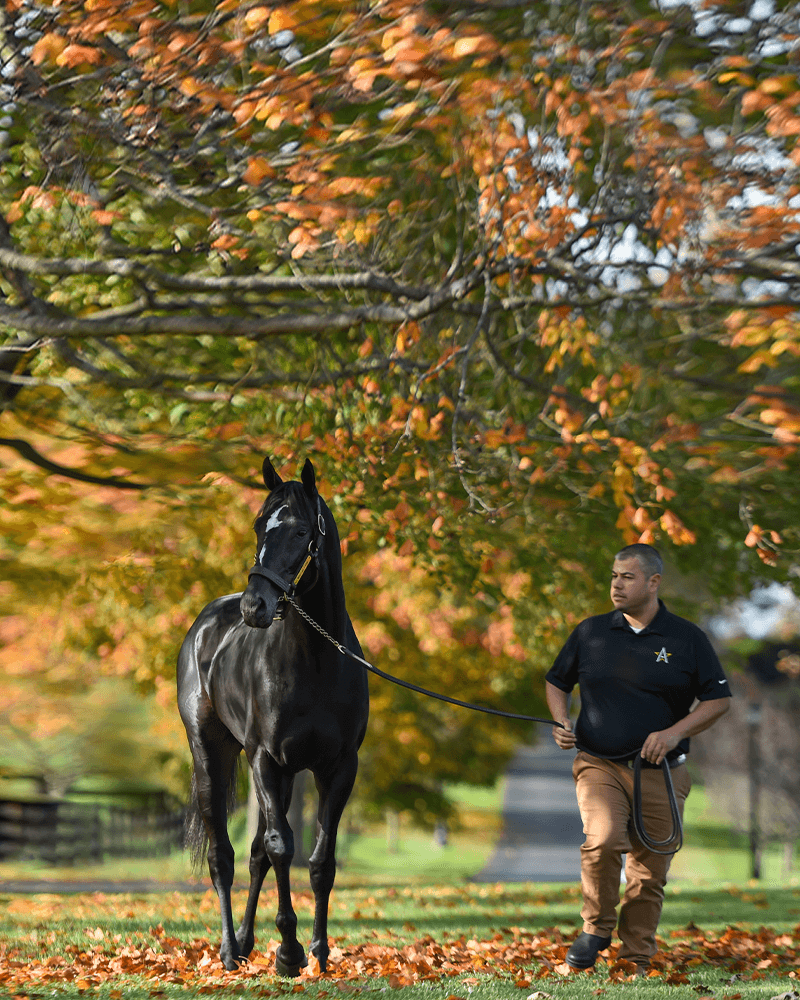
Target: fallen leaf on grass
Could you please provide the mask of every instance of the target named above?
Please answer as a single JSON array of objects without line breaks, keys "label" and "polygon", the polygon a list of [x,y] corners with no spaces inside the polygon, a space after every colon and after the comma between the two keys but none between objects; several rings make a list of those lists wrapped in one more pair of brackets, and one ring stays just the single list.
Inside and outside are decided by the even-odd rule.
[{"label": "fallen leaf on grass", "polygon": [[[228,973],[218,958],[218,945],[206,938],[184,941],[164,933],[163,924],[154,922],[149,936],[121,941],[98,935],[96,922],[86,926],[86,945],[63,945],[62,956],[35,958],[9,946],[0,947],[0,989],[9,992],[52,988],[70,980],[110,989],[124,986],[128,976],[141,975],[152,981],[176,983],[198,994],[229,994],[234,988],[273,975],[277,940],[259,941],[259,947],[238,970]],[[487,941],[461,938],[439,942],[429,935],[400,947],[371,940],[352,946],[333,945],[326,973],[321,978],[318,963],[311,961],[294,985],[325,980],[339,991],[356,992],[362,984],[380,978],[396,988],[459,976],[454,986],[475,987],[482,981],[473,974],[478,967],[487,975],[508,979],[526,990],[532,981],[576,975],[564,958],[573,935],[554,927],[532,933],[513,927]],[[721,933],[706,932],[690,924],[679,936],[661,944],[661,952],[655,958],[650,976],[671,985],[688,985],[688,971],[704,964],[736,976],[725,980],[730,984],[764,978],[767,966],[770,974],[781,974],[793,981],[800,966],[800,945],[792,936],[762,927],[756,931],[731,926]],[[636,971],[631,963],[616,959],[613,947],[605,969],[611,982],[628,981]],[[779,995],[779,1000],[800,1000],[797,989]],[[710,996],[713,992],[706,986],[701,995]],[[601,975],[604,963],[599,963],[595,973]]]}]

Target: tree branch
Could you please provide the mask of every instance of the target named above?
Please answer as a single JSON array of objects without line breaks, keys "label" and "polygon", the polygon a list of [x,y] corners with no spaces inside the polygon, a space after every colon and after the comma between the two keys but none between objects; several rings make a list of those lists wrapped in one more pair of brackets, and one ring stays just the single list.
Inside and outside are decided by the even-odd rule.
[{"label": "tree branch", "polygon": [[64,466],[45,457],[26,441],[16,438],[7,438],[1,437],[0,446],[12,448],[21,456],[40,468],[51,473],[64,476],[76,481],[128,490],[144,490],[152,487],[157,484],[144,484],[120,479],[116,477],[101,477],[88,474],[76,469]]}]

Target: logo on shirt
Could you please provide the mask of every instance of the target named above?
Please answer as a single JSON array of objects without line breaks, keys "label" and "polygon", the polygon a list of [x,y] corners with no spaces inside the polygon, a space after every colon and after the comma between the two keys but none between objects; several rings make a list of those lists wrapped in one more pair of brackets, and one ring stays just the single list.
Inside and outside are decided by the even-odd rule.
[{"label": "logo on shirt", "polygon": [[661,650],[656,653],[656,662],[662,662],[667,663],[669,662],[669,658],[672,654],[666,651],[666,647],[662,647]]}]

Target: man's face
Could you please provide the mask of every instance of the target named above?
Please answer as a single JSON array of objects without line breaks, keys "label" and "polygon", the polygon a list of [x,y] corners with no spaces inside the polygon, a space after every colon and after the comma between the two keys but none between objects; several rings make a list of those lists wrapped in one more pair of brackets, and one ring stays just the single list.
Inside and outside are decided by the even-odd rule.
[{"label": "man's face", "polygon": [[625,559],[616,559],[613,565],[610,593],[612,602],[617,610],[633,614],[647,606],[657,592],[660,579],[660,575],[647,576],[638,559],[634,557]]}]

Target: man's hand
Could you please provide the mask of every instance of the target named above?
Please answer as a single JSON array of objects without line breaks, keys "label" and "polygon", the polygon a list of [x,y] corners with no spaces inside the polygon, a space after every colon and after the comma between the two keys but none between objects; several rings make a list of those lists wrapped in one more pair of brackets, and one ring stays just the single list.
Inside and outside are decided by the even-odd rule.
[{"label": "man's hand", "polygon": [[574,749],[576,742],[576,737],[572,730],[572,725],[568,717],[561,720],[564,728],[553,726],[553,737],[558,747],[562,749]]},{"label": "man's hand", "polygon": [[659,764],[669,751],[675,748],[684,737],[690,737],[705,731],[718,719],[727,712],[730,706],[730,697],[701,701],[690,714],[666,730],[652,733],[648,736],[642,747],[641,756],[652,763]]},{"label": "man's hand", "polygon": [[653,764],[659,765],[669,752],[675,748],[682,737],[673,733],[671,729],[652,733],[647,738],[642,746],[641,755],[644,759]]}]

